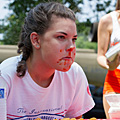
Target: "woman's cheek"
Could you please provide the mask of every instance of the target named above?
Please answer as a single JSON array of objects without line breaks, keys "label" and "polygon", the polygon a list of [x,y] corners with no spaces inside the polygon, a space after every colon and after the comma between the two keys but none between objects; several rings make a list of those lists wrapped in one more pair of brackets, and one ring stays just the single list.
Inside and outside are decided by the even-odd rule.
[{"label": "woman's cheek", "polygon": [[60,49],[60,53],[64,50]]},{"label": "woman's cheek", "polygon": [[74,56],[76,56],[76,50],[74,53]]}]

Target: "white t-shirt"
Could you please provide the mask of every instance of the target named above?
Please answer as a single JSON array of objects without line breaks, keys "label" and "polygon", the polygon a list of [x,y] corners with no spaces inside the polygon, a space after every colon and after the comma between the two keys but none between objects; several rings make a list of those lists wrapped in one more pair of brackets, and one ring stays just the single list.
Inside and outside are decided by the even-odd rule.
[{"label": "white t-shirt", "polygon": [[15,56],[17,57],[12,57],[8,59],[1,63],[0,68],[1,73],[0,82],[0,86],[5,85],[4,81],[5,83],[6,81],[7,101],[7,116],[8,120],[10,119],[25,120],[33,120],[37,118],[40,118],[44,120],[61,119],[67,116],[67,117],[72,118],[79,116],[85,113],[94,107],[94,102],[92,98],[90,93],[88,84],[87,79],[82,69],[78,64],[74,62],[71,67],[69,71],[65,72],[58,71],[56,70],[52,81],[50,85],[46,88],[44,88],[35,83],[32,79],[27,70],[24,77],[20,78],[16,75],[16,67],[19,60],[21,59],[20,56]]}]

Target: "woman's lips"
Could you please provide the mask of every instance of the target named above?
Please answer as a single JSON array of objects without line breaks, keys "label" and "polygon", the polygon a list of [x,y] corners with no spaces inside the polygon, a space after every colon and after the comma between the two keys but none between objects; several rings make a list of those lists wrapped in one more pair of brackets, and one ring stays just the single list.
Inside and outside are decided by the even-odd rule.
[{"label": "woman's lips", "polygon": [[60,60],[71,61],[72,59],[72,57],[64,57]]}]

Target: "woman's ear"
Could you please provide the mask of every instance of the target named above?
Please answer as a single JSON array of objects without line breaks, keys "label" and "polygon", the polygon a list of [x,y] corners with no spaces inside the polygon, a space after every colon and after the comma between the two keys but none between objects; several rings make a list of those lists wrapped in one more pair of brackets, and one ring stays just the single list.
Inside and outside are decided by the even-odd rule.
[{"label": "woman's ear", "polygon": [[40,47],[40,41],[39,36],[36,32],[32,32],[30,35],[31,42],[33,46],[37,49],[41,48]]}]

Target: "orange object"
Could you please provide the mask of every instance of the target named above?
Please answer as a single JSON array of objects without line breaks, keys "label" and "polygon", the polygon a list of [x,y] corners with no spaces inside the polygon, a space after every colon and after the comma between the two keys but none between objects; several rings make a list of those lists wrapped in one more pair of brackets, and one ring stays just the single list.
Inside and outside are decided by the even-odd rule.
[{"label": "orange object", "polygon": [[91,120],[98,120],[94,117],[92,118],[89,119]]},{"label": "orange object", "polygon": [[109,71],[109,69],[105,79],[104,85],[103,94],[107,93],[112,92],[120,93],[120,70],[118,69],[117,69],[113,71]]},{"label": "orange object", "polygon": [[36,118],[38,119],[34,119],[37,120],[43,120],[39,118]]}]

